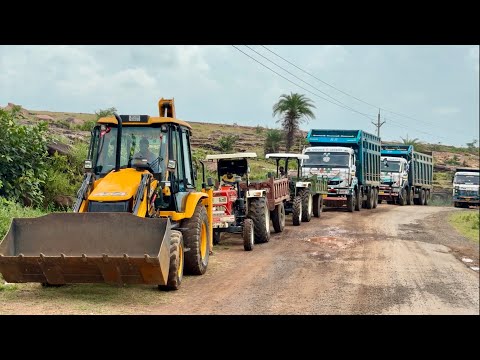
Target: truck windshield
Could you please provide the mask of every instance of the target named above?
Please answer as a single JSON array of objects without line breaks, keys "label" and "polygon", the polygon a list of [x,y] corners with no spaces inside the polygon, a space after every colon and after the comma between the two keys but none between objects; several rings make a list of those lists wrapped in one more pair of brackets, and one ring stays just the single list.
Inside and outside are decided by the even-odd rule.
[{"label": "truck windshield", "polygon": [[381,172],[400,172],[400,169],[401,163],[397,161],[391,161],[383,162],[382,160],[381,165]]},{"label": "truck windshield", "polygon": [[303,167],[321,167],[336,168],[349,167],[349,160],[350,154],[346,153],[333,153],[327,152],[323,153],[319,152],[308,152],[304,154],[309,155],[309,159],[303,160]]},{"label": "truck windshield", "polygon": [[[164,172],[165,167],[164,158],[166,153],[167,133],[162,133],[160,128],[152,127],[128,127],[124,126],[122,130],[122,135],[120,161],[120,167],[128,167],[133,158],[138,157],[146,158],[151,165],[153,171],[156,173]],[[98,155],[95,168],[95,173],[100,174],[105,174],[115,168],[115,162],[117,130],[115,127],[109,129],[107,126],[107,131],[99,132],[98,150],[97,148]]]},{"label": "truck windshield", "polygon": [[454,182],[454,183],[459,184],[479,185],[479,175],[475,175],[471,174],[473,175],[455,175]]}]

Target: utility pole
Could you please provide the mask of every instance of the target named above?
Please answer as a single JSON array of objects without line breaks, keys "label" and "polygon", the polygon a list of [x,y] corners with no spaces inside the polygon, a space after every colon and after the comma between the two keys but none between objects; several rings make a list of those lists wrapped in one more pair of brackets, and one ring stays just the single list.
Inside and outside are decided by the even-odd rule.
[{"label": "utility pole", "polygon": [[384,121],[380,123],[380,110],[379,108],[378,117],[377,123],[372,122],[372,124],[376,126],[377,130],[377,136],[380,137],[380,127],[386,122]]}]

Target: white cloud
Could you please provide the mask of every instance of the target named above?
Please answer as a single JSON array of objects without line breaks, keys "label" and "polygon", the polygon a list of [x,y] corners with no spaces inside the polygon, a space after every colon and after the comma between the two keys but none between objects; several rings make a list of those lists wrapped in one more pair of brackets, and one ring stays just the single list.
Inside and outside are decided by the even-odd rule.
[{"label": "white cloud", "polygon": [[450,107],[446,106],[448,107],[438,107],[433,109],[433,113],[440,115],[446,115],[455,114],[461,112],[461,111],[459,108],[455,107]]}]

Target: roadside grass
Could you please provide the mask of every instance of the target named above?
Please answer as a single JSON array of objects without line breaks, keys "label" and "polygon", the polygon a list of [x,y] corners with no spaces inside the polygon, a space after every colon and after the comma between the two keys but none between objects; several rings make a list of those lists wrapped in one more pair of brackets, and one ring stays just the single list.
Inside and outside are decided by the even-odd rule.
[{"label": "roadside grass", "polygon": [[47,214],[43,211],[38,209],[34,209],[29,207],[24,207],[17,203],[0,198],[0,241],[4,237],[8,230],[11,224],[12,218],[25,218],[36,217],[41,216]]},{"label": "roadside grass", "polygon": [[[59,287],[46,288],[36,283],[29,283],[27,284],[9,284],[0,286],[0,303],[20,303],[28,307],[31,303],[32,308],[33,307],[43,303],[48,310],[55,310],[55,313],[131,314],[137,312],[139,308],[146,308],[150,305],[159,305],[169,302],[171,292],[159,291],[156,286],[140,285],[117,286],[104,284],[71,284]],[[40,308],[38,312],[43,312]]]},{"label": "roadside grass", "polygon": [[476,243],[479,243],[479,236],[480,213],[477,209],[477,211],[467,211],[469,212],[462,211],[456,212],[450,215],[449,220],[450,224],[458,231],[463,235],[471,240]]}]

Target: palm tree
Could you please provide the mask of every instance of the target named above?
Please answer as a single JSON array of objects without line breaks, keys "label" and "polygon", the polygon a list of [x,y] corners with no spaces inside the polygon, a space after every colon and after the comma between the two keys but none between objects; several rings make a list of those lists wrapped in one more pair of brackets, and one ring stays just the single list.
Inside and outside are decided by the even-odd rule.
[{"label": "palm tree", "polygon": [[291,93],[290,95],[284,94],[281,95],[279,100],[273,107],[273,116],[279,115],[282,117],[275,122],[279,123],[280,122],[286,134],[286,151],[289,151],[294,142],[296,130],[299,130],[299,125],[301,122],[308,121],[308,117],[314,120],[315,116],[311,109],[316,107],[311,102],[311,100],[304,95],[296,93]]},{"label": "palm tree", "polygon": [[412,145],[416,151],[422,152],[426,149],[424,149],[424,144],[421,143],[418,138],[409,139],[407,134],[406,138],[401,137],[403,144],[408,145]]}]

